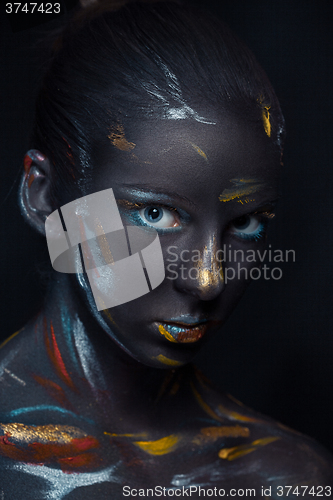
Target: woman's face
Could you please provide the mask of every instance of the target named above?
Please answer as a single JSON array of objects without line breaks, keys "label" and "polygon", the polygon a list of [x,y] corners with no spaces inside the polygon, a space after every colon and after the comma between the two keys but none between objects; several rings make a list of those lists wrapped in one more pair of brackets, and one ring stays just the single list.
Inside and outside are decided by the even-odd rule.
[{"label": "woman's face", "polygon": [[[146,121],[129,131],[120,126],[109,135],[110,147],[101,152],[99,167],[95,170],[91,193],[109,188],[113,190],[124,225],[150,226],[158,231],[164,259],[166,277],[160,285],[146,295],[108,310],[92,313],[102,318],[109,335],[135,359],[148,365],[171,368],[189,362],[199,349],[223,324],[238,302],[251,279],[249,274],[252,268],[261,266],[257,253],[263,251],[267,224],[273,213],[277,194],[277,182],[280,166],[279,156],[265,132],[263,123],[250,123],[239,117],[224,114],[213,124],[198,123],[192,120]],[[255,279],[259,272],[254,270],[252,275]],[[85,294],[92,295],[87,285]]]}]

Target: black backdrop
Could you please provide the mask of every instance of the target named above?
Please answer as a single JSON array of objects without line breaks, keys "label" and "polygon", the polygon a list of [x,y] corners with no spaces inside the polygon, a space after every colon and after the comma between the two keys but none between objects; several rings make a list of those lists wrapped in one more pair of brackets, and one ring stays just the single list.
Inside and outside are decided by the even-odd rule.
[{"label": "black backdrop", "polygon": [[[332,170],[332,50],[333,2],[326,0],[197,0],[192,3],[206,6],[225,20],[253,51],[268,74],[279,97],[286,120],[288,136],[285,151],[285,164],[281,184],[283,196],[270,233],[270,243],[273,249],[295,249],[297,262],[282,263],[283,277],[279,280],[259,280],[253,284],[219,336],[207,346],[197,359],[197,364],[220,388],[226,390],[247,405],[315,438],[333,451],[332,400],[333,308],[331,283],[332,271],[333,230],[331,222],[333,193]],[[0,36],[1,56],[1,181],[0,185],[1,231],[0,261],[1,265],[1,337],[5,338],[23,325],[37,310],[44,293],[37,271],[40,261],[47,259],[45,242],[22,221],[17,204],[18,173],[27,147],[37,83],[41,69],[40,61],[36,56],[36,40],[53,25],[53,21],[32,28],[25,17],[25,25],[21,25],[2,11]],[[66,0],[68,9],[76,0]]]}]

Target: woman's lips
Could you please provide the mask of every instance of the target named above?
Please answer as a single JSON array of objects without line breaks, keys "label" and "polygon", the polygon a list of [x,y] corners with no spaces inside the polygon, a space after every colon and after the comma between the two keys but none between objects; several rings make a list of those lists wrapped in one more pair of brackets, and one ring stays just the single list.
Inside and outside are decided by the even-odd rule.
[{"label": "woman's lips", "polygon": [[171,342],[182,343],[191,343],[196,342],[202,338],[205,334],[210,325],[207,321],[203,321],[196,324],[192,324],[180,322],[156,322],[159,331],[167,340]]}]

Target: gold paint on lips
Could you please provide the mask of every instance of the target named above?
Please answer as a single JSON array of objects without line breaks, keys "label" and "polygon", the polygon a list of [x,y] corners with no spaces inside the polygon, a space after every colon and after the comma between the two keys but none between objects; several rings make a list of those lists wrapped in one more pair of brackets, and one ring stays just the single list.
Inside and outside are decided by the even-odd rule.
[{"label": "gold paint on lips", "polygon": [[132,142],[130,142],[126,139],[123,125],[120,124],[116,127],[115,127],[114,131],[109,134],[108,137],[113,145],[114,146],[118,149],[122,151],[126,151],[128,152],[135,148],[136,144]]},{"label": "gold paint on lips", "polygon": [[177,339],[176,341],[175,338],[160,324],[158,328],[160,333],[169,341],[172,342],[177,343]]},{"label": "gold paint on lips", "polygon": [[38,425],[40,426],[27,425],[20,423],[9,423],[7,424],[0,424],[0,428],[4,434],[10,435],[10,437],[16,441],[23,443],[49,443],[51,442],[61,444],[65,444],[70,443],[73,439],[87,437],[87,434],[80,429],[75,427],[63,425]]},{"label": "gold paint on lips", "polygon": [[203,324],[191,327],[186,327],[180,324],[176,326],[183,327],[183,331],[178,332],[176,338],[162,325],[160,323],[159,328],[160,333],[168,340],[175,343],[191,343],[196,342],[203,337],[208,327],[206,324]]}]

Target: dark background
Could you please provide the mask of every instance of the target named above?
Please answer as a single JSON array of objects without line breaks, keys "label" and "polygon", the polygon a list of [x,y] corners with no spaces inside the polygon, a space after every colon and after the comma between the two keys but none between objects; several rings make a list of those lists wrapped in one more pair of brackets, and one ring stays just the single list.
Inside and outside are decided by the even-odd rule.
[{"label": "dark background", "polygon": [[[197,364],[220,388],[226,390],[247,405],[315,438],[333,451],[332,398],[333,368],[332,364],[333,346],[332,255],[333,245],[332,202],[333,198],[332,165],[332,50],[333,2],[322,0],[197,0],[194,4],[203,5],[223,18],[254,52],[267,73],[279,97],[286,121],[287,139],[281,187],[282,195],[277,216],[272,225],[269,242],[273,249],[295,249],[297,262],[281,264],[284,276],[278,281],[259,281],[253,284],[219,336],[207,346],[197,360]],[[0,261],[1,265],[1,338],[5,338],[18,329],[36,312],[44,293],[37,270],[40,261],[47,260],[45,241],[37,235],[22,221],[17,204],[18,177],[24,153],[27,149],[37,83],[42,69],[35,42],[58,21],[45,22],[45,16],[26,15],[23,19],[6,16],[2,11],[0,33],[1,65],[0,99],[1,107],[1,181],[0,185],[1,231]],[[68,0],[67,9],[77,2]],[[62,11],[67,8],[62,0]]]}]

